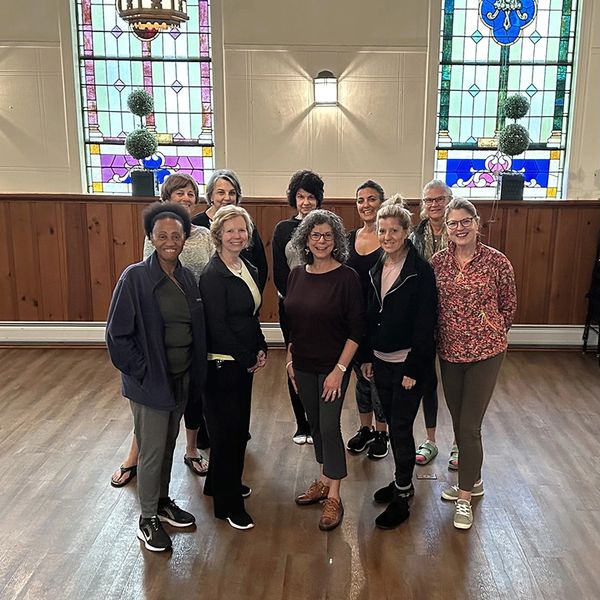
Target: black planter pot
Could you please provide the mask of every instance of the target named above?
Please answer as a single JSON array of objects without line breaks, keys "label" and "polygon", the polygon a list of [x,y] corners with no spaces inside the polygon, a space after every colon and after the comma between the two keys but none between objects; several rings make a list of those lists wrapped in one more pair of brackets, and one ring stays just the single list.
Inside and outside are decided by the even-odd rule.
[{"label": "black planter pot", "polygon": [[499,200],[523,200],[524,181],[524,176],[519,173],[502,173],[499,177]]},{"label": "black planter pot", "polygon": [[155,188],[155,179],[154,172],[152,171],[138,169],[131,172],[132,196],[152,197],[156,195]]}]

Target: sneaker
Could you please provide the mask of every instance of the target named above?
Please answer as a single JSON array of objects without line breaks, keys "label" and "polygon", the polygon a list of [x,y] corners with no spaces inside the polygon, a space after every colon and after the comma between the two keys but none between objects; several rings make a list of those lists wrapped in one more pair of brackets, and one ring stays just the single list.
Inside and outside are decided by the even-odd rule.
[{"label": "sneaker", "polygon": [[137,537],[144,542],[146,549],[156,552],[166,551],[172,548],[171,539],[164,530],[158,516],[156,515],[149,518],[142,518],[140,515]]},{"label": "sneaker", "polygon": [[160,521],[166,522],[175,527],[188,527],[194,525],[196,521],[194,516],[190,513],[182,509],[176,505],[175,501],[167,497],[167,498],[159,500],[157,514]]},{"label": "sneaker", "polygon": [[375,431],[373,440],[369,447],[367,454],[368,458],[378,460],[376,459],[381,459],[387,456],[389,443],[388,433],[384,431]]},{"label": "sneaker", "polygon": [[[443,490],[441,494],[441,498],[445,500],[454,501],[458,500],[458,486],[454,485],[448,487]],[[471,492],[472,497],[479,497],[484,495],[483,481],[474,486]]]},{"label": "sneaker", "polygon": [[244,484],[242,484],[241,487],[241,493],[243,498],[247,498],[251,495],[252,491],[252,489],[248,486]]},{"label": "sneaker", "polygon": [[299,505],[308,505],[317,503],[327,498],[329,491],[329,486],[324,485],[321,481],[315,480],[310,485],[308,489],[302,494],[296,497],[295,502]]},{"label": "sneaker", "polygon": [[408,518],[410,514],[408,506],[408,502],[406,498],[395,498],[375,520],[375,525],[381,529],[392,529],[398,526]]},{"label": "sneaker", "polygon": [[470,529],[473,523],[473,516],[470,501],[460,499],[455,502],[455,511],[453,521],[454,527],[460,529]]},{"label": "sneaker", "polygon": [[322,514],[319,523],[319,529],[323,531],[329,531],[334,529],[342,522],[344,511],[343,506],[341,501],[334,498],[326,498],[323,504]]},{"label": "sneaker", "polygon": [[365,426],[358,430],[356,435],[351,438],[347,443],[347,449],[352,452],[356,453],[360,453],[364,451],[368,445],[374,441],[375,437],[375,433],[372,428]]},{"label": "sneaker", "polygon": [[310,445],[313,445],[314,443],[313,438],[310,434],[306,436],[306,443]]},{"label": "sneaker", "polygon": [[243,530],[251,529],[255,526],[254,522],[252,518],[245,510],[241,510],[241,511],[226,517],[228,524],[232,527],[236,529]]},{"label": "sneaker", "polygon": [[453,470],[458,470],[459,466],[459,450],[458,446],[454,445],[451,450],[449,456],[448,465],[448,469]]},{"label": "sneaker", "polygon": [[307,443],[307,434],[301,430],[297,430],[292,439],[295,444],[302,445]]},{"label": "sneaker", "polygon": [[414,487],[412,483],[407,490],[399,490],[396,486],[394,480],[386,486],[377,490],[374,494],[374,501],[377,503],[391,503],[396,497],[401,498],[408,498],[414,496]]}]

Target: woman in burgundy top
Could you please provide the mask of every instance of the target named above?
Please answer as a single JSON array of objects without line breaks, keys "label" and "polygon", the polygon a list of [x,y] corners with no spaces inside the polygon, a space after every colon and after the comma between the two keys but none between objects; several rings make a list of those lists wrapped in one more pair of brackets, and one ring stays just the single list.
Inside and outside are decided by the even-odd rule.
[{"label": "woman in burgundy top", "polygon": [[343,508],[340,497],[340,480],[347,476],[345,453],[340,427],[341,409],[350,374],[349,366],[365,331],[365,318],[360,281],[355,271],[344,264],[348,255],[347,241],[341,221],[337,215],[325,210],[314,210],[304,218],[293,235],[292,244],[301,256],[304,264],[293,269],[289,276],[284,306],[289,323],[290,335],[286,368],[289,376],[298,391],[309,421],[317,463],[322,465],[320,478],[314,481],[305,492],[296,498],[296,504],[304,505],[325,501],[318,528],[327,531],[338,526],[343,516]]},{"label": "woman in burgundy top", "polygon": [[442,499],[455,501],[454,527],[461,529],[470,529],[473,519],[470,501],[473,496],[482,496],[484,492],[481,474],[483,455],[481,436],[481,425],[495,386],[499,370],[508,345],[507,333],[512,323],[516,309],[516,291],[513,269],[508,259],[500,252],[479,242],[479,217],[473,204],[467,200],[456,198],[448,204],[445,215],[449,241],[448,248],[434,255],[431,262],[436,276],[439,299],[438,349],[443,387],[460,453],[458,484],[442,491]]}]

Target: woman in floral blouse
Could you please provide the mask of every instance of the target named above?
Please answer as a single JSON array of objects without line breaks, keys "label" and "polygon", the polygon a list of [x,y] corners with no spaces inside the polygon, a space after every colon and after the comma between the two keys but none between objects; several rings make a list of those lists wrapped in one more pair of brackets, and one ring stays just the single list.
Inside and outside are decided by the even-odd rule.
[{"label": "woman in floral blouse", "polygon": [[483,455],[481,437],[481,425],[496,383],[498,373],[507,349],[507,333],[512,323],[516,308],[516,293],[513,269],[508,259],[500,252],[479,242],[479,217],[474,205],[466,199],[455,198],[446,207],[445,220],[448,233],[448,248],[434,255],[431,262],[436,276],[439,301],[438,346],[443,387],[460,453],[458,484],[442,491],[442,499],[455,501],[454,527],[469,530],[473,521],[470,497],[484,495],[481,475]]}]

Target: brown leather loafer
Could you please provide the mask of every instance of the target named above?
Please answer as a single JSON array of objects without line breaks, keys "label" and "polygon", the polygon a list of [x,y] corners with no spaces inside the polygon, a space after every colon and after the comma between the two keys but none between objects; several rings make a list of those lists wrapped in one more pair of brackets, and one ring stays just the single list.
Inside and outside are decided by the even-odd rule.
[{"label": "brown leather loafer", "polygon": [[315,480],[310,485],[308,489],[302,494],[296,497],[295,502],[299,505],[308,505],[317,503],[327,498],[329,491],[329,486],[324,485],[321,481]]},{"label": "brown leather loafer", "polygon": [[319,523],[319,529],[323,531],[328,531],[334,529],[341,523],[344,512],[343,506],[341,501],[334,498],[328,498],[324,501],[322,513]]}]

